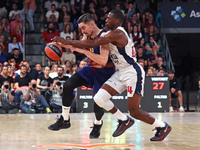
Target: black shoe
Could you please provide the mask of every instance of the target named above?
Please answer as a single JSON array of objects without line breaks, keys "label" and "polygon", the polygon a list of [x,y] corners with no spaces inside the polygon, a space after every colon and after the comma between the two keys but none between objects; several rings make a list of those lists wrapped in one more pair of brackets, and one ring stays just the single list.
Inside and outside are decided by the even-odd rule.
[{"label": "black shoe", "polygon": [[128,119],[126,121],[118,120],[118,124],[119,123],[117,128],[114,132],[112,136],[115,137],[120,136],[122,134],[130,127],[134,124],[134,120],[128,116],[127,115]]},{"label": "black shoe", "polygon": [[70,117],[68,120],[64,120],[63,116],[61,114],[60,118],[56,121],[57,122],[53,124],[48,127],[48,129],[52,130],[57,131],[61,129],[66,129],[70,127],[71,126],[70,121]]},{"label": "black shoe", "polygon": [[155,132],[155,136],[151,138],[150,137],[150,141],[160,141],[164,140],[167,135],[169,134],[172,129],[170,125],[168,125],[165,121],[165,127],[157,127],[154,129],[153,130],[157,131]]},{"label": "black shoe", "polygon": [[93,128],[90,134],[90,138],[92,139],[97,138],[100,136],[100,130],[103,124],[103,121],[101,125],[99,125],[93,124],[95,125],[91,128]]}]

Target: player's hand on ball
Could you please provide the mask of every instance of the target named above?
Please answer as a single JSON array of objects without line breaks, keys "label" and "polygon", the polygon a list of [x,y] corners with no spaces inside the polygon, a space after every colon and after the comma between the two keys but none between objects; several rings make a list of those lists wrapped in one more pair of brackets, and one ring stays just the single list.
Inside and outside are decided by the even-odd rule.
[{"label": "player's hand on ball", "polygon": [[66,40],[63,38],[59,36],[55,36],[52,40],[54,42],[63,44],[66,43]]}]

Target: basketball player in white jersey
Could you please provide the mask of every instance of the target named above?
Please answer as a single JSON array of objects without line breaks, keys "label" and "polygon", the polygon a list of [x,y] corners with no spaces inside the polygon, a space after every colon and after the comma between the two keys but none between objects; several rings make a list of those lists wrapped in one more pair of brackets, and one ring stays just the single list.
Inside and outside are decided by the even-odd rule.
[{"label": "basketball player in white jersey", "polygon": [[[130,115],[136,119],[140,120],[153,126],[156,132],[154,137],[150,138],[151,141],[162,141],[169,134],[171,130],[171,126],[164,122],[158,120],[152,117],[151,115],[144,111],[139,109],[141,98],[143,94],[145,74],[143,69],[136,61],[136,55],[133,43],[128,36],[125,30],[121,27],[124,17],[121,11],[116,10],[112,10],[108,15],[106,21],[106,25],[109,30],[105,36],[98,38],[94,40],[75,41],[67,41],[59,37],[56,37],[52,40],[59,42],[63,45],[71,45],[75,47],[84,48],[88,48],[95,47],[100,45],[109,44],[110,50],[110,55],[113,63],[119,70],[112,75],[110,79],[108,79],[94,97],[95,102],[101,107],[108,111],[117,117],[119,124],[116,130],[113,134],[114,137],[121,135],[125,130],[129,128],[134,121],[119,111],[110,100],[112,96],[122,92],[127,89],[128,102],[128,106]],[[87,54],[89,51],[82,49],[74,48],[73,50]],[[99,59],[96,55],[90,54],[90,58],[94,61]]]}]

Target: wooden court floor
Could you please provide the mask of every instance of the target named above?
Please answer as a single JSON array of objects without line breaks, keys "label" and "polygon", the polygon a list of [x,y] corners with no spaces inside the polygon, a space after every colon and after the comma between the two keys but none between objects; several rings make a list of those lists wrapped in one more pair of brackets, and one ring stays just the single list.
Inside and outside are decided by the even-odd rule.
[{"label": "wooden court floor", "polygon": [[153,135],[152,126],[146,124],[140,121],[136,121],[134,125],[130,128],[122,135],[115,138],[111,136],[113,132],[117,126],[117,122],[115,117],[108,113],[105,114],[103,118],[104,122],[101,132],[100,138],[96,139],[90,139],[89,135],[93,121],[94,116],[93,113],[77,113],[71,114],[71,128],[58,131],[51,131],[46,128],[55,121],[57,114],[32,114],[0,115],[0,150],[200,150],[200,112],[189,112],[187,113],[150,113],[155,117],[161,120],[166,121],[172,126],[172,131],[169,135],[164,141],[160,142],[152,142],[148,139]]}]

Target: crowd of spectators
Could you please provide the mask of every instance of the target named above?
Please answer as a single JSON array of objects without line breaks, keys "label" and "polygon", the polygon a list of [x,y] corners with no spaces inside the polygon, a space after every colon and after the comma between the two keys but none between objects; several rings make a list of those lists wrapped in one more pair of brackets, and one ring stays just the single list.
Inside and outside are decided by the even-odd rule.
[{"label": "crowd of spectators", "polygon": [[[62,88],[64,81],[71,77],[71,75],[79,69],[87,65],[87,59],[85,55],[63,48],[64,53],[60,61],[56,62],[48,62],[48,66],[41,66],[41,64],[36,64],[34,68],[30,67],[29,62],[23,60],[23,54],[24,50],[23,45],[23,21],[25,18],[25,12],[29,24],[29,28],[28,32],[34,32],[34,27],[33,16],[36,9],[35,0],[0,0],[0,76],[1,98],[1,112],[8,113],[16,113],[20,108],[22,113],[48,112],[46,113],[57,112],[61,112],[62,98]],[[105,22],[107,16],[110,10],[114,9],[121,10],[125,17],[124,21],[122,25],[135,45],[137,61],[145,70],[147,76],[160,76],[167,75],[167,71],[163,61],[164,51],[159,35],[159,20],[161,15],[157,9],[158,3],[162,1],[172,1],[170,0],[46,0],[43,5],[45,15],[44,19],[45,25],[45,30],[42,34],[41,39],[42,43],[41,47],[41,51],[43,51],[47,43],[51,42],[51,39],[56,36],[60,36],[67,40],[78,40],[82,39],[82,34],[78,27],[77,22],[78,17],[84,13],[89,13],[94,17],[95,21],[99,28],[106,29]],[[73,95],[76,99],[76,90]],[[164,74],[163,74],[158,71],[164,71]]]}]

